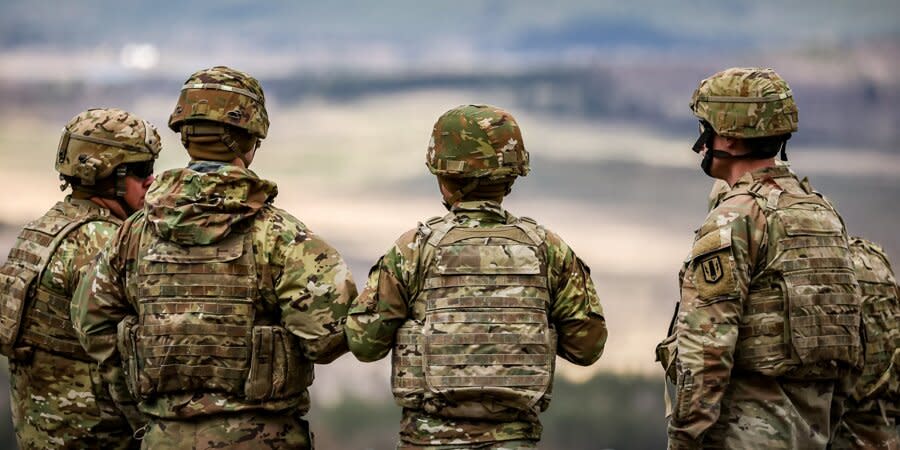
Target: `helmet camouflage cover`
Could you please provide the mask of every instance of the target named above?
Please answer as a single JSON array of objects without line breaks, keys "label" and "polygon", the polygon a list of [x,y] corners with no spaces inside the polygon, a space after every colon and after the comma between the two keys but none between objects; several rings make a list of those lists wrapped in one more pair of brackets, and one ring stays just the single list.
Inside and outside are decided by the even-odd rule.
[{"label": "helmet camouflage cover", "polygon": [[732,68],[719,72],[701,82],[691,98],[690,107],[696,117],[711,124],[716,133],[721,136],[747,139],[781,135],[797,131],[798,127],[798,110],[787,82],[773,70],[768,68]]},{"label": "helmet camouflage cover", "polygon": [[464,105],[447,111],[435,123],[426,156],[426,164],[433,174],[465,178],[486,177],[493,179],[500,179],[526,175],[529,171],[529,154],[525,149],[520,130],[515,120],[510,113],[497,107],[488,105]]},{"label": "helmet camouflage cover", "polygon": [[55,168],[62,175],[79,178],[84,185],[92,185],[98,180],[111,176],[117,167],[124,164],[152,161],[156,159],[161,149],[160,135],[152,124],[128,112],[113,108],[98,108],[85,111],[75,116],[64,127],[58,148]]},{"label": "helmet camouflage cover", "polygon": [[187,121],[203,120],[216,122],[240,128],[261,139],[266,137],[269,125],[269,121],[265,105],[265,98],[260,83],[253,77],[243,72],[224,66],[218,66],[196,72],[189,77],[182,88],[181,93],[175,108],[169,119],[169,127],[176,132],[180,132],[181,126]]}]

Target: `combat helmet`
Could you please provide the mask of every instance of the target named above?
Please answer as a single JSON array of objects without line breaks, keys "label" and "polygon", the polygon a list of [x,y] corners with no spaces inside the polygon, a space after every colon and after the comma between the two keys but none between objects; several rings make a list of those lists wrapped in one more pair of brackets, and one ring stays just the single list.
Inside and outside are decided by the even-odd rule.
[{"label": "combat helmet", "polygon": [[124,195],[124,178],[128,170],[138,170],[140,176],[149,176],[152,172],[153,161],[157,158],[161,148],[160,136],[152,124],[128,112],[113,108],[100,108],[86,110],[72,118],[63,129],[57,152],[55,167],[64,181],[63,189],[71,182],[75,182],[80,190],[89,190],[101,180],[116,174],[116,195]]},{"label": "combat helmet", "polygon": [[468,178],[506,179],[518,176],[525,176],[529,171],[529,154],[525,149],[520,130],[515,120],[510,113],[498,107],[487,105],[463,105],[450,110],[443,114],[434,125],[426,156],[426,165],[433,174],[453,177]]},{"label": "combat helmet", "polygon": [[711,125],[715,132],[721,136],[748,139],[783,135],[798,131],[798,110],[791,90],[786,81],[770,68],[731,68],[720,72],[700,82],[691,99],[690,107],[695,116]]},{"label": "combat helmet", "polygon": [[169,119],[169,126],[172,130],[181,134],[182,142],[186,147],[191,136],[214,136],[221,140],[233,154],[244,159],[244,154],[250,149],[244,148],[237,143],[234,135],[229,133],[229,126],[243,130],[257,138],[257,143],[266,137],[270,125],[265,105],[264,93],[258,80],[243,72],[224,66],[217,66],[198,71],[191,75],[182,87],[178,101]]}]

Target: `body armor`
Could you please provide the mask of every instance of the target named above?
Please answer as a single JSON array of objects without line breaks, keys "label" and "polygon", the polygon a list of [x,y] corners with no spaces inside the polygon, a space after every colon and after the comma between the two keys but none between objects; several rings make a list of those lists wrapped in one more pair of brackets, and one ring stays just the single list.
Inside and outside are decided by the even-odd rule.
[{"label": "body armor", "polygon": [[548,406],[556,352],[556,336],[548,321],[550,299],[543,234],[535,223],[527,219],[511,219],[510,223],[491,228],[459,227],[452,214],[441,219],[432,219],[422,229],[424,243],[419,262],[422,285],[411,307],[413,315],[397,332],[392,363],[392,389],[398,404],[407,408],[422,409],[429,413],[454,418],[509,420],[539,412]]},{"label": "body armor", "polygon": [[900,329],[897,322],[900,317],[900,303],[897,283],[885,254],[881,248],[867,241],[858,238],[852,240],[850,246],[862,295],[863,320],[866,334],[866,350],[864,371],[858,382],[854,397],[858,401],[885,399],[889,402],[889,409],[895,415],[900,413],[900,391],[898,391],[898,374],[900,370],[896,366],[900,361]]},{"label": "body armor", "polygon": [[[735,366],[767,375],[827,379],[841,377],[841,372],[834,369],[834,363],[843,363],[846,367],[859,366],[861,359],[859,292],[842,220],[829,203],[805,185],[797,192],[786,192],[757,182],[748,190],[762,208],[767,221],[768,248],[765,266],[750,280],[749,297],[744,309],[735,356]],[[746,195],[745,191],[732,195]]]},{"label": "body armor", "polygon": [[296,337],[276,322],[277,315],[263,310],[259,300],[258,277],[250,233],[233,231],[228,237],[214,244],[202,246],[182,246],[147,232],[142,233],[136,276],[137,315],[120,323],[118,347],[123,356],[129,388],[136,398],[147,399],[162,395],[190,392],[218,392],[254,401],[287,398],[302,394],[312,381],[312,369],[309,362],[298,360],[299,343]]},{"label": "body armor", "polygon": [[91,361],[79,343],[70,319],[70,293],[51,290],[40,283],[53,254],[70,233],[88,222],[102,221],[120,224],[118,219],[110,215],[108,210],[78,200],[57,203],[47,214],[25,226],[9,254],[7,261],[0,269],[0,353],[13,358],[26,356],[16,349],[30,346],[84,361]]}]

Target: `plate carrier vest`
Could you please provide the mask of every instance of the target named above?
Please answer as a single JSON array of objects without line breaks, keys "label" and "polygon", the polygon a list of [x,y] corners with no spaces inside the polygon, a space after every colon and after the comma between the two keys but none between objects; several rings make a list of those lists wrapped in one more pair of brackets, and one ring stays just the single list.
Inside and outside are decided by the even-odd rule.
[{"label": "plate carrier vest", "polygon": [[726,197],[751,194],[761,207],[767,221],[768,255],[775,255],[750,281],[749,297],[744,309],[735,352],[735,367],[772,376],[785,376],[821,379],[829,379],[841,377],[843,372],[835,369],[835,362],[858,368],[862,361],[860,333],[860,301],[859,290],[841,218],[828,202],[803,182],[803,193],[790,193],[756,182],[746,191],[738,191]]},{"label": "plate carrier vest", "polygon": [[10,251],[7,261],[0,269],[0,353],[12,358],[26,357],[27,353],[23,347],[30,346],[83,361],[93,362],[81,346],[70,319],[71,293],[53,291],[41,285],[40,281],[54,253],[70,233],[88,222],[101,221],[120,225],[121,221],[110,214],[109,210],[95,206],[81,205],[87,200],[78,200],[74,202],[59,202],[42,217],[26,225],[19,235],[16,244]]},{"label": "plate carrier vest", "polygon": [[392,389],[398,405],[446,417],[476,419],[511,420],[542,411],[548,406],[556,353],[556,336],[548,321],[549,296],[544,232],[532,220],[511,218],[509,223],[491,228],[460,227],[452,213],[442,218],[435,218],[420,227],[421,238],[425,243],[421,250],[418,272],[422,278],[421,288],[412,302],[413,317],[401,326],[397,332],[392,360]]},{"label": "plate carrier vest", "polygon": [[312,364],[301,359],[298,339],[277,322],[278,315],[262,313],[256,264],[250,233],[234,231],[222,241],[207,246],[184,246],[162,239],[145,229],[142,234],[135,278],[138,317],[130,317],[119,324],[118,346],[123,358],[130,392],[138,399],[149,399],[159,395],[182,393],[215,392],[232,395],[252,401],[288,398],[302,394],[312,381]]},{"label": "plate carrier vest", "polygon": [[859,401],[881,399],[886,399],[890,404],[887,409],[895,415],[900,415],[900,344],[900,294],[897,282],[885,253],[880,247],[861,239],[852,239],[850,246],[862,295],[863,321],[865,325],[866,341],[865,366],[853,397]]}]

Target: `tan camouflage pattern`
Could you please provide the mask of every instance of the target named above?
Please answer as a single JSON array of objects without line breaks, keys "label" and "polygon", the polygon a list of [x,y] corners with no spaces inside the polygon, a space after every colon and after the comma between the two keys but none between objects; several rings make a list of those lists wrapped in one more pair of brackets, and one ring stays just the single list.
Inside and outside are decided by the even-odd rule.
[{"label": "tan camouflage pattern", "polygon": [[489,105],[463,105],[446,112],[435,122],[426,155],[426,165],[433,174],[438,175],[469,178],[483,177],[498,179],[527,175],[529,171],[529,155],[524,146],[520,128],[510,113],[497,107]]},{"label": "tan camouflage pattern", "polygon": [[[384,357],[394,348],[400,327],[410,319],[424,319],[426,305],[419,298],[425,282],[425,275],[418,267],[426,234],[421,226],[403,234],[389,251],[372,267],[365,290],[353,301],[347,323],[346,332],[351,351],[361,361],[373,361]],[[556,354],[576,364],[587,365],[597,360],[602,353],[607,335],[603,312],[587,267],[558,235],[543,228],[547,281],[552,298],[549,308],[549,318],[558,335]],[[441,412],[405,407],[400,429],[401,446],[453,446],[475,448],[479,445],[500,444],[509,441],[538,441],[542,430],[536,413],[514,420],[467,420],[442,417]],[[451,212],[463,228],[492,228],[511,222],[514,218],[497,203],[490,201],[457,202]]]},{"label": "tan camouflage pattern", "polygon": [[182,124],[199,120],[210,121],[238,127],[261,139],[267,136],[269,120],[265,106],[265,98],[260,82],[248,74],[225,66],[217,66],[195,72],[186,80],[174,110],[169,119],[169,127],[176,132],[180,132]]},{"label": "tan camouflage pattern", "polygon": [[[177,236],[179,245],[197,245],[201,242],[219,243],[237,229],[247,232],[253,249],[258,295],[253,301],[257,325],[277,325],[286,329],[297,338],[297,347],[287,363],[299,365],[304,362],[328,363],[347,351],[343,330],[347,307],[357,291],[347,266],[335,250],[290,214],[273,206],[274,184],[260,179],[250,170],[223,163],[195,161],[188,168],[171,170],[161,174],[148,194],[144,211],[129,218],[122,230],[100,256],[94,269],[79,286],[75,301],[81,308],[73,319],[85,349],[100,363],[106,379],[121,380],[125,375],[121,369],[121,355],[116,343],[119,322],[138,314],[138,302],[149,300],[140,295],[136,260],[149,236],[162,237],[162,230],[183,230]],[[308,392],[303,388],[299,394],[287,398],[253,401],[238,395],[212,390],[161,394],[140,400],[140,410],[153,418],[181,420],[204,417],[222,417],[235,412],[270,411],[303,415],[309,408]],[[203,228],[207,224],[236,223],[232,226]],[[227,215],[241,216],[243,221],[228,222]],[[145,368],[148,360],[139,355]],[[255,202],[260,194],[263,202]],[[224,321],[229,313],[223,312]]]},{"label": "tan camouflage pattern", "polygon": [[420,257],[424,284],[415,301],[424,306],[424,317],[412,317],[398,330],[393,351],[392,387],[397,403],[404,407],[440,413],[443,417],[472,419],[505,420],[538,413],[549,405],[548,389],[551,384],[556,352],[556,337],[548,322],[550,300],[543,247],[543,230],[529,220],[509,217],[513,222],[488,228],[461,227],[452,213],[442,218],[428,221],[421,231],[428,236]]},{"label": "tan camouflage pattern", "polygon": [[[110,176],[119,165],[138,162],[152,161],[156,159],[161,149],[161,141],[157,130],[152,124],[128,112],[113,108],[100,108],[86,110],[72,118],[65,126],[58,150],[55,168],[62,175],[77,177],[84,183],[89,185],[100,179]],[[103,141],[87,141],[79,137]]]},{"label": "tan camouflage pattern", "polygon": [[[132,429],[124,413],[120,412],[110,396],[110,387],[101,380],[96,364],[72,356],[55,353],[53,348],[43,349],[34,345],[20,342],[15,353],[21,357],[10,358],[11,406],[16,437],[20,448],[62,449],[77,448],[103,448],[118,449],[133,448],[138,444],[131,438]],[[87,222],[67,234],[53,253],[38,279],[39,289],[55,293],[64,298],[70,298],[79,281],[89,269],[94,258],[117,231],[120,221],[92,202],[69,197],[49,211],[56,218],[67,217],[71,220],[87,216],[107,218]],[[32,313],[26,312],[26,320],[22,329],[24,335],[38,326],[40,332],[67,342],[74,341],[67,306],[62,311],[49,310],[62,326],[56,328],[34,321]],[[133,405],[126,402],[121,405],[139,427],[140,419]],[[21,238],[15,247],[21,246]]]},{"label": "tan camouflage pattern", "polygon": [[196,420],[186,421],[152,419],[141,441],[143,450],[217,450],[221,449],[238,450],[308,450],[314,448],[308,424],[299,414],[275,414],[256,411],[200,418]]},{"label": "tan camouflage pattern", "polygon": [[[723,448],[824,449],[840,415],[842,405],[850,390],[853,370],[848,364],[791,365],[798,378],[762,374],[766,367],[735,365],[741,351],[781,349],[789,332],[776,335],[780,343],[761,347],[764,339],[746,340],[746,335],[767,329],[778,330],[785,326],[785,317],[756,301],[769,291],[757,281],[771,277],[755,268],[768,267],[782,254],[777,244],[788,235],[779,221],[774,219],[786,199],[808,195],[811,188],[800,182],[788,167],[782,165],[749,172],[739,179],[708,216],[696,235],[696,240],[681,272],[681,299],[674,323],[674,336],[661,344],[658,354],[664,366],[673,368],[669,373],[677,387],[669,427],[669,448]],[[846,251],[846,239],[838,216],[823,212],[809,215],[806,225],[832,229],[836,222]],[[763,322],[746,323],[749,317],[756,321],[761,313],[768,314]],[[766,208],[770,197],[775,198],[775,210]],[[771,303],[784,305],[785,299],[773,297]],[[782,191],[781,196],[769,195],[775,191]],[[707,263],[715,255],[717,264]],[[815,218],[820,213],[825,221]]]},{"label": "tan camouflage pattern", "polygon": [[866,354],[864,371],[857,382],[852,397],[848,400],[845,413],[832,443],[833,449],[900,449],[900,439],[895,418],[900,414],[900,391],[898,387],[898,370],[896,366],[900,359],[895,356],[900,355],[900,304],[897,281],[884,250],[875,243],[855,236],[849,243],[862,293],[863,318],[866,331]]},{"label": "tan camouflage pattern", "polygon": [[798,131],[798,110],[788,85],[774,70],[767,68],[729,68],[701,81],[691,98],[690,107],[695,116],[710,123],[717,134],[724,137],[745,138],[755,138],[780,135]]}]

